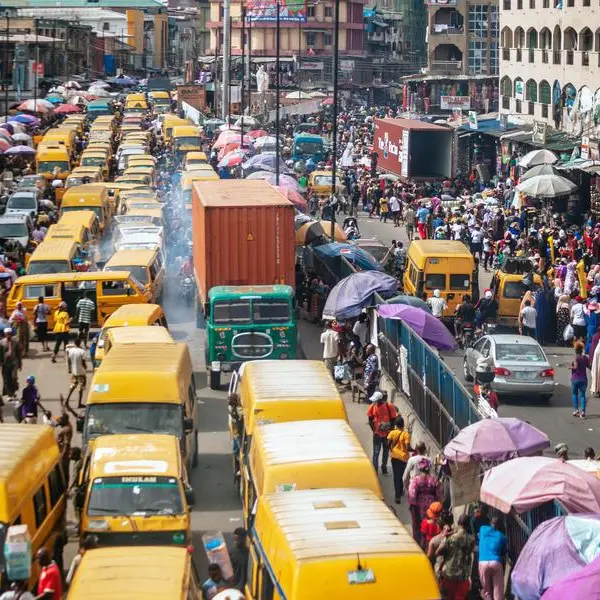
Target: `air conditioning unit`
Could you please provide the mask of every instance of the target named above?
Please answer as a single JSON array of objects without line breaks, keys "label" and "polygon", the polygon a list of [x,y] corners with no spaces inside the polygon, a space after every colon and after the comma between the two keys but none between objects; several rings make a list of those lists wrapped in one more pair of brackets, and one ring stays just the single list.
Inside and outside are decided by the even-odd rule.
[{"label": "air conditioning unit", "polygon": [[29,50],[27,45],[21,44],[15,44],[15,50],[14,57],[16,62],[27,62],[29,59]]}]

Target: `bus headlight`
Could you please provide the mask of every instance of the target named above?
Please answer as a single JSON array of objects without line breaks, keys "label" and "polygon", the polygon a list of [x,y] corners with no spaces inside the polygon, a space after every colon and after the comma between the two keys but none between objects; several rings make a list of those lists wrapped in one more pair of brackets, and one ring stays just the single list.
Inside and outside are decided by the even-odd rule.
[{"label": "bus headlight", "polygon": [[91,531],[107,531],[109,528],[109,524],[107,520],[103,519],[96,519],[88,521],[88,529]]}]

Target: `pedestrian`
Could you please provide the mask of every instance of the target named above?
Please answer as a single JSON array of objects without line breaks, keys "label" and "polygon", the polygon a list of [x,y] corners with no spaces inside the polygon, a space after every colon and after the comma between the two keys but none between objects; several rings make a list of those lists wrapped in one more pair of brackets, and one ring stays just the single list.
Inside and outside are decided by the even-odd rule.
[{"label": "pedestrian", "polygon": [[481,228],[480,224],[475,224],[473,231],[471,233],[471,251],[474,257],[479,259],[480,262],[482,260],[483,246],[484,233]]},{"label": "pedestrian", "polygon": [[433,537],[429,543],[426,552],[429,559],[434,569],[434,573],[439,584],[441,580],[443,563],[443,556],[437,553],[446,537],[450,535],[453,531],[453,517],[451,513],[442,513],[439,521],[441,529],[440,533]]},{"label": "pedestrian", "polygon": [[[15,399],[19,388],[18,379],[18,373],[22,368],[22,360],[19,345],[17,340],[13,338],[13,333],[12,328],[8,327],[4,329],[4,336],[0,342],[0,362],[2,366],[3,386],[3,396],[7,396],[11,399]],[[0,405],[2,405],[2,400],[0,397]]]},{"label": "pedestrian", "polygon": [[26,310],[21,302],[17,302],[16,307],[13,311],[9,319],[9,323],[15,330],[22,357],[26,356],[29,350],[29,338],[30,340],[29,323],[27,317]]},{"label": "pedestrian", "polygon": [[416,213],[414,208],[412,204],[408,204],[405,210],[404,216],[406,232],[409,242],[413,240],[416,222]]},{"label": "pedestrian", "polygon": [[239,591],[244,591],[245,586],[247,579],[247,570],[249,558],[249,551],[247,541],[247,532],[243,527],[239,527],[234,530],[233,535],[234,544],[229,553],[233,570],[232,586]]},{"label": "pedestrian", "polygon": [[395,496],[395,503],[400,505],[404,490],[403,478],[409,458],[409,452],[412,450],[410,446],[411,437],[409,432],[405,430],[405,424],[402,416],[398,416],[394,423],[394,429],[390,431],[387,437],[391,456],[391,463],[393,475]]},{"label": "pedestrian", "polygon": [[208,565],[208,572],[209,578],[202,584],[202,600],[211,600],[217,593],[230,587],[227,583],[222,574],[221,567],[216,563],[212,563]]},{"label": "pedestrian", "polygon": [[40,567],[38,582],[38,594],[35,600],[61,600],[63,594],[62,577],[60,570],[56,562],[51,559],[51,555],[47,548],[42,547],[36,552],[35,559]]},{"label": "pedestrian", "polygon": [[490,525],[484,525],[480,528],[479,533],[478,553],[479,559],[479,575],[482,587],[482,596],[484,600],[504,600],[504,563],[506,555],[506,537],[498,528],[499,521],[497,517],[493,517]]},{"label": "pedestrian", "polygon": [[49,413],[41,404],[39,391],[35,384],[35,378],[33,375],[29,375],[26,380],[26,386],[23,388],[20,402],[18,406],[18,421],[23,422],[24,421],[31,424],[36,424],[38,416],[38,408],[48,415]]},{"label": "pedestrian", "polygon": [[48,351],[49,349],[47,333],[48,331],[48,317],[50,313],[50,307],[44,301],[44,297],[40,296],[38,299],[38,304],[35,306],[33,311],[34,315],[34,320],[37,338],[40,343],[41,343],[43,351]]},{"label": "pedestrian", "polygon": [[584,459],[587,461],[592,461],[596,462],[596,457],[595,450],[591,447],[586,447],[584,451]]},{"label": "pedestrian", "polygon": [[567,444],[563,442],[559,442],[554,448],[555,455],[559,459],[564,463],[568,462],[569,458],[568,451],[569,453],[569,449]]},{"label": "pedestrian", "polygon": [[376,353],[376,347],[372,344],[368,344],[365,349],[365,357],[363,371],[363,382],[366,398],[369,399],[375,392],[379,384],[381,377],[379,359]]},{"label": "pedestrian", "polygon": [[[74,432],[68,416],[66,413],[62,413],[58,418],[56,424],[56,434],[57,444],[59,448],[62,466],[64,475],[67,482],[71,479],[70,478],[71,444]],[[60,399],[62,405],[62,395]]]},{"label": "pedestrian", "polygon": [[584,302],[582,296],[576,296],[575,302],[571,308],[570,315],[571,323],[574,333],[574,339],[582,340],[585,344],[587,332],[585,317]]},{"label": "pedestrian", "polygon": [[437,551],[437,554],[443,556],[443,564],[441,570],[441,588],[444,599],[449,600],[466,600],[470,590],[470,581],[472,564],[475,547],[475,538],[466,531],[468,519],[466,513],[459,516],[456,529],[448,532]]},{"label": "pedestrian", "polygon": [[483,250],[483,264],[485,272],[488,272],[488,265],[491,266],[493,258],[493,240],[489,232],[486,232],[484,236],[482,244]]},{"label": "pedestrian", "polygon": [[407,492],[412,481],[419,473],[419,469],[418,466],[422,459],[427,457],[425,443],[421,441],[416,444],[413,456],[410,457],[407,462],[403,477],[403,482],[404,490]]},{"label": "pedestrian", "polygon": [[94,535],[87,535],[80,543],[78,552],[72,560],[67,574],[65,580],[67,586],[71,585],[72,581],[84,555],[87,551],[98,547],[98,538]]},{"label": "pedestrian", "polygon": [[421,523],[426,516],[428,510],[432,503],[440,500],[440,494],[439,483],[436,477],[430,473],[432,465],[430,458],[423,457],[418,464],[419,474],[414,477],[410,484],[408,494],[409,508],[411,515],[413,537],[418,544],[422,546]]},{"label": "pedestrian", "polygon": [[325,328],[320,337],[320,343],[323,344],[323,361],[329,372],[333,375],[334,367],[335,366],[338,354],[338,333],[333,330],[331,321],[325,321],[324,327]]},{"label": "pedestrian", "polygon": [[586,393],[588,381],[587,376],[587,372],[591,367],[589,359],[584,353],[584,344],[578,340],[575,345],[575,355],[571,365],[571,387],[573,407],[573,416],[578,416],[582,419],[585,419],[586,401]]},{"label": "pedestrian", "polygon": [[35,596],[27,590],[28,581],[19,580],[21,581],[13,581],[11,584],[9,589],[0,596],[0,600],[35,600]]},{"label": "pedestrian", "polygon": [[373,435],[373,465],[376,472],[379,472],[379,457],[382,453],[381,468],[382,474],[386,475],[388,472],[387,468],[389,453],[389,446],[387,442],[387,437],[397,417],[397,410],[395,406],[387,401],[385,395],[380,391],[375,391],[373,395],[368,399],[372,402],[367,411],[369,424]]},{"label": "pedestrian", "polygon": [[394,227],[399,227],[400,223],[401,210],[401,206],[400,202],[395,193],[392,193],[389,199],[389,208],[393,219]]},{"label": "pedestrian", "polygon": [[387,196],[383,196],[380,200],[379,205],[379,219],[385,223],[386,223],[389,215],[389,200]]},{"label": "pedestrian", "polygon": [[86,292],[81,299],[77,302],[75,312],[75,319],[78,323],[79,331],[79,336],[83,341],[85,349],[87,348],[89,333],[94,312],[96,309],[95,303],[91,300]]},{"label": "pedestrian", "polygon": [[53,330],[56,339],[53,354],[51,361],[55,363],[61,344],[64,345],[65,351],[67,346],[70,328],[71,318],[67,310],[66,302],[61,301],[54,315],[54,320],[55,322]]},{"label": "pedestrian", "polygon": [[427,550],[429,544],[433,538],[440,533],[441,529],[439,521],[443,511],[443,507],[442,502],[432,502],[427,510],[425,518],[421,522],[420,528],[421,538],[421,544],[424,550]]},{"label": "pedestrian", "polygon": [[86,351],[81,347],[82,339],[79,337],[75,339],[74,344],[70,344],[66,350],[66,359],[68,372],[70,376],[70,386],[68,394],[65,401],[65,406],[68,406],[69,401],[72,394],[75,389],[79,388],[78,406],[76,407],[80,409],[84,408],[83,401],[83,396],[86,386],[87,381],[86,376],[87,365],[86,358]]},{"label": "pedestrian", "polygon": [[429,214],[429,209],[426,208],[422,202],[416,213],[417,227],[419,235],[421,240],[427,239],[427,229],[426,227]]},{"label": "pedestrian", "polygon": [[358,342],[361,347],[365,347],[367,345],[369,337],[369,322],[367,313],[362,312],[359,316],[358,319],[353,326],[352,333],[355,335]]},{"label": "pedestrian", "polygon": [[536,327],[537,311],[531,304],[531,300],[525,300],[524,307],[520,312],[519,319],[521,331],[521,335],[529,336],[535,339],[536,335]]},{"label": "pedestrian", "polygon": [[448,308],[447,304],[445,300],[441,295],[440,289],[435,289],[432,297],[427,300],[427,303],[431,310],[432,315],[440,319],[444,316],[444,311]]}]

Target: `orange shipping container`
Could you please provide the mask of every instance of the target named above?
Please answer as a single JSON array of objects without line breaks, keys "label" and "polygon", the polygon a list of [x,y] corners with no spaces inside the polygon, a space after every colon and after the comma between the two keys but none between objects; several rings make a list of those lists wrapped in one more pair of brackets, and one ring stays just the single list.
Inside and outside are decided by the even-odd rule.
[{"label": "orange shipping container", "polygon": [[269,184],[261,180],[194,181],[192,216],[194,265],[200,298],[204,304],[211,288],[220,285],[248,285],[295,284],[295,234],[293,205]]}]

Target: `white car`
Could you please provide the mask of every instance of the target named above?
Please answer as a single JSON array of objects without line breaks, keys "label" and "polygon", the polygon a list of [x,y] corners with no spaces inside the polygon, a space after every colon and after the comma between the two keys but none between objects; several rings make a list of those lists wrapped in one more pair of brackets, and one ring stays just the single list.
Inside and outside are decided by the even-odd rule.
[{"label": "white car", "polygon": [[17,191],[9,197],[6,207],[6,211],[5,214],[22,214],[30,217],[34,219],[38,212],[38,200],[40,196],[38,191],[34,190],[25,190],[21,191]]}]

